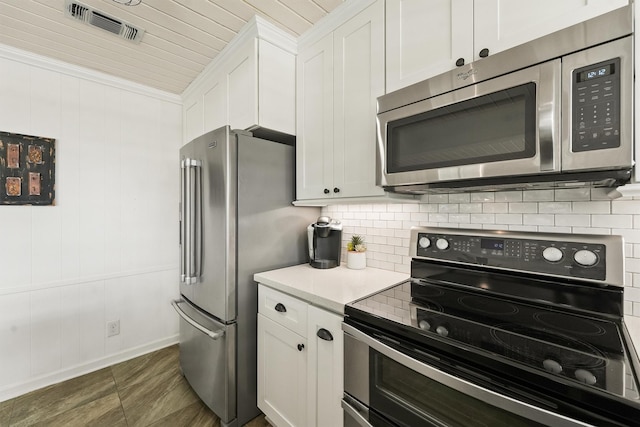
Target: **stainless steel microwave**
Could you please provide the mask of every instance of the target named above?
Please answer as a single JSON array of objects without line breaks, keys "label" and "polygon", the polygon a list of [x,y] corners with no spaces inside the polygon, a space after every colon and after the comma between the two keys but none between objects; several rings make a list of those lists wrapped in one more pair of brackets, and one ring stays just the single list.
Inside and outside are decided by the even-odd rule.
[{"label": "stainless steel microwave", "polygon": [[433,192],[539,188],[559,188],[577,186],[617,186],[629,181],[633,164],[633,91],[634,71],[631,5],[601,16],[385,95],[378,98],[377,131],[378,156],[377,183],[388,191],[417,194]]}]

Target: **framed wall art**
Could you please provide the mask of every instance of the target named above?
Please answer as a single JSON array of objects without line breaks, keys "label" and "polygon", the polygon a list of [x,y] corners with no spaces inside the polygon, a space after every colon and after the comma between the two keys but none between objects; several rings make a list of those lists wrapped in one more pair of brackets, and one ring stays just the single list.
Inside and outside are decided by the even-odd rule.
[{"label": "framed wall art", "polygon": [[55,205],[55,139],[4,132],[0,132],[0,205]]}]

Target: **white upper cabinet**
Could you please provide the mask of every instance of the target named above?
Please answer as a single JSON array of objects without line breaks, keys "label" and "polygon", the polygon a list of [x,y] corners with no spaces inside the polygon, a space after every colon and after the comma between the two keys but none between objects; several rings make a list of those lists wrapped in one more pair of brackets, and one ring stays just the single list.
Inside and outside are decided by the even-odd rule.
[{"label": "white upper cabinet", "polygon": [[388,93],[480,58],[480,53],[484,48],[491,55],[599,15],[628,4],[628,0],[475,0],[387,0],[386,22],[387,28],[386,44],[387,58],[386,66],[387,76],[386,84]]},{"label": "white upper cabinet", "polygon": [[234,129],[251,129],[261,127],[289,134],[295,134],[295,64],[296,42],[294,38],[258,17],[254,17],[189,87],[183,94],[184,143],[209,131],[228,124]]},{"label": "white upper cabinet", "polygon": [[375,130],[376,98],[384,93],[384,0],[378,0],[327,34],[299,47],[297,64],[297,200],[320,200],[383,195],[382,189],[375,186],[375,171],[376,139]]},{"label": "white upper cabinet", "polygon": [[384,94],[384,69],[385,65],[384,48],[384,2],[380,0],[338,28],[333,34],[334,42],[334,157],[333,191],[336,187],[341,191],[333,196],[350,197],[383,195],[383,190],[375,186],[376,134],[375,120],[377,109],[377,97]]},{"label": "white upper cabinet", "polygon": [[297,199],[308,199],[330,197],[329,189],[333,181],[333,34],[329,34],[319,41],[300,50],[297,59],[297,139],[296,144],[297,164]]},{"label": "white upper cabinet", "polygon": [[393,91],[454,68],[458,59],[468,63],[473,56],[473,0],[387,0],[386,23],[387,30],[386,41],[387,63],[386,67],[387,79],[387,92]]},{"label": "white upper cabinet", "polygon": [[534,1],[524,0],[474,0],[474,59],[479,59],[479,52],[483,49],[488,49],[490,55],[507,49],[597,16],[628,4],[628,0],[538,0]]}]

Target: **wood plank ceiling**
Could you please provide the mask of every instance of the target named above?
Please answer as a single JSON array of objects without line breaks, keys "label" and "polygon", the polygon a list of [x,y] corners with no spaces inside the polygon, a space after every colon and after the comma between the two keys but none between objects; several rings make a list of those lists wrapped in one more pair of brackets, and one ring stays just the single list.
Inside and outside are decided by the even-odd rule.
[{"label": "wood plank ceiling", "polygon": [[0,43],[72,64],[85,67],[176,94],[182,93],[186,88],[246,23],[255,15],[261,16],[293,35],[298,36],[339,5],[344,0],[143,0],[138,6],[125,6],[110,0],[77,0],[82,4],[146,30],[142,40],[137,44],[123,39],[102,29],[91,26],[64,16],[65,0],[0,0]]}]

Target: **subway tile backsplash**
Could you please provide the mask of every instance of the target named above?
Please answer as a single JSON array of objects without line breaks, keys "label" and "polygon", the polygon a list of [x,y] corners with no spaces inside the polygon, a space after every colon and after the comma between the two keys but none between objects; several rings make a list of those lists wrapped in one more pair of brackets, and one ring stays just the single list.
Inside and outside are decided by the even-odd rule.
[{"label": "subway tile backsplash", "polygon": [[364,235],[367,246],[367,266],[407,273],[410,269],[409,242],[411,226],[431,226],[461,228],[595,234],[621,234],[625,240],[625,314],[640,317],[640,197],[611,199],[605,189],[581,189],[510,191],[490,193],[461,193],[424,196],[422,203],[361,204],[333,205],[323,208],[323,213],[342,221],[344,229],[343,236],[344,246],[352,234]]}]

